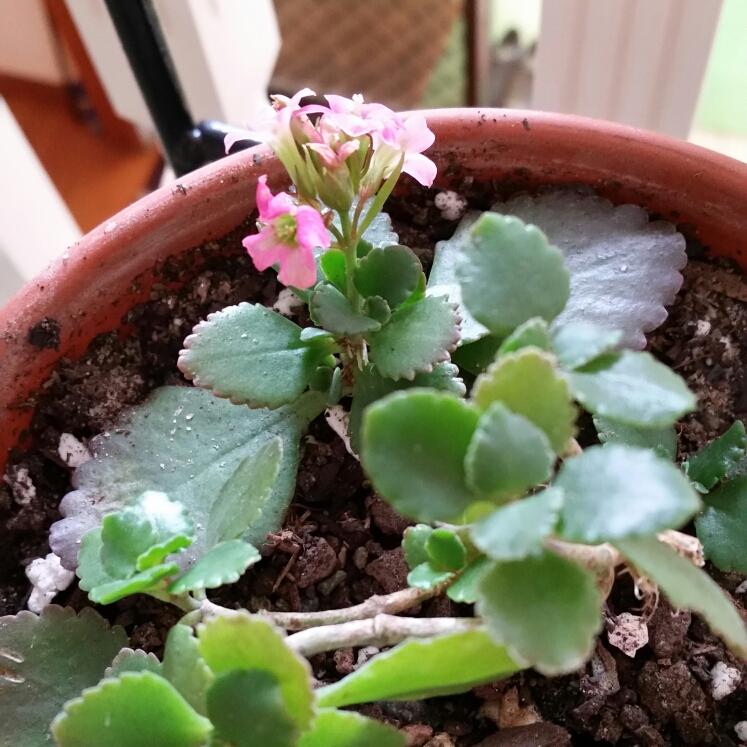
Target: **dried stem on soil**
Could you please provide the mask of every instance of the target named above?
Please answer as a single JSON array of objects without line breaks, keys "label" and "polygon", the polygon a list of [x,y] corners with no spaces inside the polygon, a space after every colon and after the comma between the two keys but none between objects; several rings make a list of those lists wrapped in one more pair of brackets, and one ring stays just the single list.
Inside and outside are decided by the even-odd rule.
[{"label": "dried stem on soil", "polygon": [[478,628],[483,623],[477,618],[405,618],[383,614],[378,614],[372,618],[313,628],[293,634],[286,639],[287,645],[306,657],[319,653],[347,647],[356,647],[370,645],[381,647],[393,646],[409,638],[419,638],[463,632]]}]

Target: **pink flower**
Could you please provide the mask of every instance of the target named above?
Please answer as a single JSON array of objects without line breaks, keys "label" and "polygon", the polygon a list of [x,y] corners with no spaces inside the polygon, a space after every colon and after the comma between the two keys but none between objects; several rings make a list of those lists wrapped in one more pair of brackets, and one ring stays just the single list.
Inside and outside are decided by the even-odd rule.
[{"label": "pink flower", "polygon": [[365,104],[362,95],[356,94],[350,99],[335,95],[325,95],[329,105],[329,113],[325,114],[325,119],[330,119],[344,132],[351,137],[359,137],[370,133],[382,126],[391,123],[402,124],[401,119],[389,108],[381,104]]},{"label": "pink flower", "polygon": [[279,262],[280,267],[278,278],[285,285],[303,289],[315,285],[317,277],[314,249],[318,247],[329,248],[331,240],[320,214],[310,206],[298,206],[287,193],[273,195],[266,184],[267,176],[263,175],[258,180],[256,198],[261,229],[257,234],[245,237],[242,243],[251,257],[257,269],[262,271]]}]

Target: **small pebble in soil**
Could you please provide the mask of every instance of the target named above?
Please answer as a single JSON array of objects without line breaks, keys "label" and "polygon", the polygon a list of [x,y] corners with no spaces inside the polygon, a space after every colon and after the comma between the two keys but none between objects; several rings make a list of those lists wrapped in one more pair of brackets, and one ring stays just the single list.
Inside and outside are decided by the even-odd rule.
[{"label": "small pebble in soil", "polygon": [[464,197],[456,192],[449,190],[438,193],[435,197],[434,201],[435,205],[441,212],[444,219],[452,221],[460,219],[466,211],[468,203]]},{"label": "small pebble in soil", "polygon": [[738,722],[734,727],[734,730],[738,738],[742,742],[747,742],[747,721],[743,721]]},{"label": "small pebble in soil", "polygon": [[727,666],[724,662],[717,662],[711,670],[711,689],[712,697],[716,700],[721,700],[735,691],[741,681],[741,674],[739,670],[735,668]]},{"label": "small pebble in soil", "polygon": [[83,463],[90,460],[92,456],[87,447],[76,438],[73,434],[67,433],[62,433],[60,437],[58,448],[58,454],[63,463],[70,469],[74,470]]},{"label": "small pebble in soil", "polygon": [[609,643],[619,649],[628,656],[633,658],[638,650],[645,646],[649,641],[648,627],[644,619],[626,612],[618,616],[608,634]]},{"label": "small pebble in soil", "polygon": [[75,573],[62,567],[58,556],[50,552],[45,558],[36,558],[28,565],[25,571],[27,577],[33,586],[28,602],[28,609],[38,614],[48,605],[59,592],[68,588],[75,578]]}]

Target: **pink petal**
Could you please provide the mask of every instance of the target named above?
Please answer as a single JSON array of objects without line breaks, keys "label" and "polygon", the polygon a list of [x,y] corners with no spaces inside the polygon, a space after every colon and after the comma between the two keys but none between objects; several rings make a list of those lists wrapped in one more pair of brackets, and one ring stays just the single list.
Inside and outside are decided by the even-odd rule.
[{"label": "pink petal", "polygon": [[333,151],[331,147],[325,144],[315,143],[308,143],[305,147],[316,152],[319,156],[324,166],[330,169],[337,168],[340,164],[342,159]]},{"label": "pink petal", "polygon": [[296,238],[301,248],[312,249],[319,247],[328,248],[331,243],[331,239],[320,214],[313,208],[309,206],[300,206],[297,210],[296,217],[297,227],[296,234]]},{"label": "pink petal", "polygon": [[415,115],[408,118],[404,124],[404,134],[401,144],[406,153],[421,153],[432,145],[435,140],[435,136],[433,132],[428,129],[427,123],[424,117],[420,115]]},{"label": "pink petal", "polygon": [[352,113],[355,108],[355,102],[351,99],[336,95],[329,94],[325,96],[330,106],[331,111],[338,113]]},{"label": "pink petal", "polygon": [[271,218],[268,214],[270,202],[272,198],[272,194],[266,183],[267,179],[267,175],[261,175],[258,179],[256,191],[256,202],[259,213],[259,217],[261,221],[265,222]]},{"label": "pink petal", "polygon": [[424,186],[429,187],[431,186],[437,174],[437,168],[434,162],[421,154],[413,153],[405,156],[403,167],[403,172],[408,174]]},{"label": "pink petal", "polygon": [[291,251],[288,247],[277,244],[273,229],[268,226],[257,234],[248,236],[242,240],[242,244],[245,248],[259,271],[263,271],[274,264],[284,259],[286,252]]},{"label": "pink petal", "polygon": [[256,140],[257,138],[252,137],[252,133],[245,131],[237,130],[226,135],[224,139],[224,148],[227,155],[235,143],[245,140]]},{"label": "pink petal", "polygon": [[297,92],[290,100],[290,104],[295,108],[299,107],[300,101],[304,98],[310,96],[315,96],[315,92],[307,87]]},{"label": "pink petal", "polygon": [[292,286],[302,289],[311,287],[316,284],[317,276],[316,264],[313,249],[302,247],[295,249],[289,249],[280,260],[280,270],[278,276],[280,282],[287,286]]},{"label": "pink petal", "polygon": [[268,207],[265,220],[270,221],[282,215],[291,214],[295,214],[296,206],[291,196],[286,193],[279,193],[271,198]]},{"label": "pink petal", "polygon": [[356,141],[349,141],[341,146],[338,153],[339,157],[342,161],[346,160],[347,158],[357,152],[359,148],[359,143]]}]

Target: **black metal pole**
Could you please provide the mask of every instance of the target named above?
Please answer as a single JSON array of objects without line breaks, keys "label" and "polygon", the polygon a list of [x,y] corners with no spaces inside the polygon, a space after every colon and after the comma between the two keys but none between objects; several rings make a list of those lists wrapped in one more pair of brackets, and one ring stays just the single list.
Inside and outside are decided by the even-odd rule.
[{"label": "black metal pole", "polygon": [[163,49],[145,6],[146,0],[104,0],[133,72],[152,117],[167,158],[178,177],[195,168],[184,152],[183,143],[185,137],[194,127],[194,123],[188,111],[165,58]]}]

